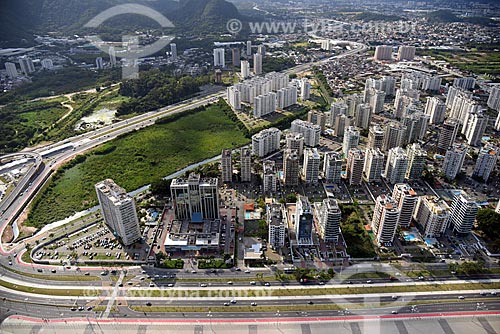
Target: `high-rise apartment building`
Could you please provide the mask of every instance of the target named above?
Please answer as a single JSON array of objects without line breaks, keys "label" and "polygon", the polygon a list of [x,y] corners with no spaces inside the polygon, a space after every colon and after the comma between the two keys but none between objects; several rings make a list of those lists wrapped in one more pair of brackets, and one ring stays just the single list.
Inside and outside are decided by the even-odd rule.
[{"label": "high-rise apartment building", "polygon": [[463,166],[468,149],[467,145],[461,144],[454,144],[446,153],[442,169],[444,174],[448,179],[453,180],[461,170]]},{"label": "high-rise apartment building", "polygon": [[354,148],[357,148],[359,143],[360,134],[359,130],[355,127],[353,126],[349,126],[345,131],[343,139],[342,153],[343,151],[344,156],[347,156],[350,150]]},{"label": "high-rise apartment building", "polygon": [[369,130],[367,148],[380,149],[384,148],[383,147],[384,137],[384,130],[378,125],[373,125]]},{"label": "high-rise apartment building", "polygon": [[480,146],[482,138],[486,129],[488,122],[488,116],[482,113],[472,112],[474,113],[469,113],[467,120],[464,124],[462,131],[466,138],[467,142],[470,146]]},{"label": "high-rise apartment building", "polygon": [[325,113],[322,112],[317,110],[312,110],[308,112],[308,114],[307,121],[315,125],[319,125],[321,128],[321,132],[322,134],[325,130],[326,122],[326,117]]},{"label": "high-rise apartment building", "polygon": [[438,139],[437,148],[437,152],[441,154],[445,154],[448,149],[452,146],[456,138],[460,123],[456,120],[451,119],[444,122],[444,124],[440,127],[440,131]]},{"label": "high-rise apartment building", "polygon": [[382,148],[382,152],[387,152],[391,149],[396,147],[400,147],[404,146],[406,139],[407,128],[398,122],[391,122],[385,126],[384,133],[384,138]]},{"label": "high-rise apartment building", "polygon": [[412,181],[419,180],[422,176],[426,163],[427,156],[427,152],[421,148],[419,144],[414,143],[407,148],[408,161],[408,165],[406,173],[406,180]]},{"label": "high-rise apartment building", "polygon": [[127,246],[131,245],[141,239],[141,235],[139,226],[139,222],[136,210],[135,202],[133,198],[127,194],[125,190],[117,185],[113,180],[108,179],[95,185],[96,191],[104,221],[113,233],[115,235],[120,238],[123,244]]},{"label": "high-rise apartment building", "polygon": [[337,152],[328,152],[324,154],[323,171],[323,176],[326,182],[330,183],[339,184],[341,180],[342,168],[342,159],[341,155]]},{"label": "high-rise apartment building", "polygon": [[415,212],[414,219],[420,225],[423,232],[423,238],[434,238],[441,237],[445,232],[449,224],[450,214],[450,208],[445,201],[434,196],[420,196],[418,202]]},{"label": "high-rise apartment building", "polygon": [[285,186],[297,186],[299,182],[299,174],[300,158],[298,154],[297,150],[285,149],[284,151],[283,166],[283,172],[284,182]]},{"label": "high-rise apartment building", "polygon": [[450,213],[450,223],[456,233],[463,234],[468,234],[472,229],[478,211],[478,207],[477,203],[470,198],[471,197],[462,191],[455,195],[452,201]]},{"label": "high-rise apartment building", "polygon": [[355,127],[356,126],[363,129],[368,129],[371,119],[371,114],[372,110],[369,104],[363,103],[365,104],[358,104],[356,108],[354,119],[355,123]]},{"label": "high-rise apartment building", "polygon": [[400,46],[398,50],[397,60],[400,61],[405,60],[410,61],[414,60],[415,56],[416,49],[415,46]]},{"label": "high-rise apartment building", "polygon": [[319,175],[320,165],[321,161],[320,156],[316,148],[306,148],[304,152],[304,160],[302,172],[302,178],[306,184],[317,184],[319,181]]},{"label": "high-rise apartment building", "polygon": [[291,106],[297,104],[297,90],[295,87],[291,86],[279,89],[276,94],[277,100],[277,108],[281,110],[282,110]]},{"label": "high-rise apartment building", "polygon": [[233,172],[232,163],[232,150],[228,149],[224,149],[223,151],[222,149],[221,160],[221,166],[222,182],[225,183],[231,183],[232,181]]},{"label": "high-rise apartment building", "polygon": [[[177,62],[178,58],[177,45],[175,43],[171,43],[170,46],[171,50],[170,52],[171,56],[171,60],[175,62],[176,60]],[[115,57],[115,64],[116,62],[116,55]]]},{"label": "high-rise apartment building", "polygon": [[256,75],[261,75],[262,73],[262,64],[263,58],[261,54],[260,53],[256,53],[253,57],[253,63],[254,67],[253,67],[255,76]]},{"label": "high-rise apartment building", "polygon": [[380,45],[376,47],[375,51],[374,58],[376,61],[391,60],[392,60],[392,50],[393,52],[392,46],[382,45]]},{"label": "high-rise apartment building", "polygon": [[[35,68],[32,59],[26,56],[22,56],[18,58],[18,60],[20,65],[21,71],[23,74],[28,75],[31,73],[35,72]],[[102,57],[101,59],[101,64],[102,62]]]},{"label": "high-rise apartment building", "polygon": [[271,160],[265,160],[263,163],[263,170],[262,174],[263,182],[263,189],[264,193],[269,193],[274,194],[277,190],[277,174],[275,168],[275,162]]},{"label": "high-rise apartment building", "polygon": [[299,196],[296,205],[295,222],[295,226],[296,240],[298,245],[312,245],[313,243],[312,237],[313,223],[313,215],[312,211],[311,206],[307,198],[303,196]]},{"label": "high-rise apartment building", "polygon": [[230,106],[236,110],[241,110],[241,93],[237,88],[236,86],[232,86],[227,88],[227,92],[228,102]]},{"label": "high-rise apartment building", "polygon": [[7,76],[13,79],[17,78],[19,75],[15,63],[7,62],[5,62],[5,67],[7,74]]},{"label": "high-rise apartment building", "polygon": [[277,94],[273,92],[268,93],[263,95],[259,95],[254,98],[254,102],[253,117],[260,118],[266,115],[276,112],[277,104]]},{"label": "high-rise apartment building", "polygon": [[300,96],[303,101],[309,100],[310,98],[310,94],[311,86],[308,78],[302,78],[300,82],[300,86],[301,90],[300,92]]},{"label": "high-rise apartment building", "polygon": [[337,242],[340,234],[341,212],[338,204],[336,200],[332,198],[327,198],[329,199],[324,199],[320,208],[318,211],[318,220],[319,234],[322,239],[326,242]]},{"label": "high-rise apartment building", "polygon": [[379,148],[373,149],[375,148],[369,148],[366,152],[365,158],[363,175],[366,182],[370,183],[373,182],[381,182],[381,174],[383,173],[384,169],[385,156],[380,150]]},{"label": "high-rise apartment building", "polygon": [[214,50],[214,55],[213,53],[214,59],[214,67],[225,67],[225,49],[223,48],[217,48],[215,49]]},{"label": "high-rise apartment building", "polygon": [[291,124],[291,131],[294,132],[303,134],[304,138],[304,144],[311,147],[315,147],[319,145],[321,133],[321,128],[319,125],[315,125],[309,122],[296,119]]},{"label": "high-rise apartment building", "polygon": [[283,208],[281,204],[274,203],[267,206],[266,211],[266,218],[269,228],[268,241],[273,249],[278,249],[285,245],[285,239],[286,225],[285,225],[282,212]]},{"label": "high-rise apartment building", "polygon": [[435,97],[428,97],[425,109],[425,114],[429,116],[430,116],[430,124],[441,124],[443,123],[445,119],[446,107],[445,103],[439,97],[433,96]]},{"label": "high-rise apartment building", "polygon": [[247,79],[249,76],[250,78],[250,63],[246,60],[242,60],[240,64],[241,67],[240,72],[242,79]]},{"label": "high-rise apartment building", "polygon": [[418,198],[417,194],[408,184],[400,183],[394,186],[392,197],[397,204],[400,211],[399,225],[404,228],[410,227],[413,215],[417,204]]},{"label": "high-rise apartment building", "polygon": [[232,57],[232,65],[236,67],[240,67],[241,63],[241,51],[239,47],[237,47],[231,49]]},{"label": "high-rise apartment building", "polygon": [[350,148],[347,158],[347,178],[350,185],[361,185],[363,177],[364,164],[365,160],[365,153],[357,148]]},{"label": "high-rise apartment building", "polygon": [[488,107],[495,110],[500,112],[500,85],[496,85],[491,88],[491,89],[487,102]]},{"label": "high-rise apartment building", "polygon": [[398,225],[400,213],[400,209],[398,207],[396,202],[389,196],[383,194],[377,197],[372,221],[371,224],[376,239],[379,245],[383,245],[387,243],[392,243],[395,237]]},{"label": "high-rise apartment building", "polygon": [[281,131],[276,128],[269,128],[262,131],[252,136],[252,153],[259,157],[263,157],[273,152],[277,151],[280,147]]},{"label": "high-rise apartment building", "polygon": [[499,148],[492,145],[487,145],[482,148],[480,152],[474,169],[473,176],[480,178],[485,182],[487,182],[490,176],[491,172],[495,169],[499,153]]},{"label": "high-rise apartment building", "polygon": [[396,147],[389,150],[388,155],[384,176],[389,183],[392,184],[403,183],[405,178],[406,173],[408,166],[408,157],[404,149],[400,147]]},{"label": "high-rise apartment building", "polygon": [[246,148],[241,148],[240,153],[240,172],[241,182],[251,182],[252,176],[252,154],[250,149],[245,147]]},{"label": "high-rise apartment building", "polygon": [[301,158],[303,154],[304,146],[304,136],[302,133],[292,132],[288,132],[286,135],[286,149],[288,149],[297,150],[297,151],[299,158]]}]

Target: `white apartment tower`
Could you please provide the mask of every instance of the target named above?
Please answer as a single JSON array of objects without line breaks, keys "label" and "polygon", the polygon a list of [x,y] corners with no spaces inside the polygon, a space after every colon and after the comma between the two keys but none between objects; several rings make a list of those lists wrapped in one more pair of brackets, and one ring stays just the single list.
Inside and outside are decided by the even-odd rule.
[{"label": "white apartment tower", "polygon": [[306,78],[302,78],[300,82],[300,86],[301,90],[300,94],[301,98],[303,101],[311,99],[310,98],[310,92],[311,88],[310,84],[309,79]]},{"label": "white apartment tower", "polygon": [[304,138],[304,144],[307,146],[314,147],[319,145],[321,133],[321,128],[319,125],[315,125],[309,122],[296,119],[291,124],[291,131],[294,132],[303,134]]},{"label": "white apartment tower", "polygon": [[323,176],[326,182],[330,183],[339,184],[341,180],[342,168],[342,158],[340,153],[334,152],[328,152],[324,154],[323,171]]},{"label": "white apartment tower", "polygon": [[141,235],[139,226],[139,222],[136,210],[135,202],[133,198],[127,194],[125,190],[117,185],[113,180],[108,179],[95,185],[97,195],[101,209],[102,214],[106,223],[110,229],[116,236],[120,238],[124,245],[129,246],[141,239]]},{"label": "white apartment tower", "polygon": [[415,212],[414,219],[422,227],[424,238],[434,238],[443,236],[449,224],[450,214],[450,208],[445,201],[434,196],[420,196],[418,202]]},{"label": "white apartment tower", "polygon": [[241,93],[237,88],[236,86],[232,86],[227,88],[227,92],[228,102],[230,106],[236,110],[241,110]]},{"label": "white apartment tower", "polygon": [[242,60],[240,65],[241,67],[241,75],[242,79],[247,79],[249,76],[250,78],[250,63],[246,60]]},{"label": "white apartment tower", "polygon": [[223,151],[222,149],[221,160],[221,166],[222,182],[225,183],[231,183],[232,181],[233,172],[232,163],[232,150],[228,149],[224,149]]},{"label": "white apartment tower", "polygon": [[215,49],[214,50],[214,55],[213,53],[214,59],[214,67],[225,67],[225,49],[223,48],[217,48]]},{"label": "white apartment tower", "polygon": [[8,76],[12,79],[14,79],[18,77],[19,76],[15,63],[7,62],[5,64],[5,68]]},{"label": "white apartment tower", "polygon": [[339,237],[340,231],[341,215],[341,211],[338,204],[336,200],[332,198],[328,198],[323,200],[322,204],[318,213],[318,218],[319,234],[322,239],[326,242],[337,242]]},{"label": "white apartment tower", "polygon": [[252,159],[251,150],[248,148],[241,148],[240,153],[240,172],[241,182],[251,182],[252,174]]},{"label": "white apartment tower", "polygon": [[280,146],[281,132],[278,128],[269,128],[262,131],[252,136],[252,153],[259,157],[263,157],[269,154],[278,150]]},{"label": "white apartment tower", "polygon": [[358,129],[357,128],[353,126],[349,126],[345,131],[343,139],[343,142],[342,151],[345,156],[347,156],[350,150],[350,149],[357,148],[359,143],[360,133]]},{"label": "white apartment tower", "polygon": [[416,49],[415,46],[400,46],[398,50],[397,60],[400,61],[405,60],[410,61],[414,60],[415,56]]},{"label": "white apartment tower", "polygon": [[[19,57],[18,60],[20,65],[21,71],[23,74],[28,75],[31,73],[35,72],[35,68],[33,62],[30,57],[25,56],[21,56],[23,57]],[[102,57],[101,60],[102,62]]]},{"label": "white apartment tower", "polygon": [[380,150],[379,148],[373,149],[375,148],[369,148],[366,152],[365,158],[363,175],[366,182],[370,183],[373,182],[381,182],[381,174],[383,173],[384,169],[385,156]]},{"label": "white apartment tower", "polygon": [[407,147],[408,165],[406,173],[406,180],[412,181],[420,179],[424,170],[426,164],[427,152],[421,148],[419,144],[415,143]]},{"label": "white apartment tower", "polygon": [[253,69],[254,69],[253,71],[255,75],[261,75],[262,73],[262,63],[263,59],[262,54],[258,53],[255,53],[253,57],[253,65],[254,65]]},{"label": "white apartment tower", "polygon": [[392,50],[393,52],[392,46],[382,45],[380,45],[376,47],[375,52],[374,59],[377,61],[387,60],[391,60],[392,58]]},{"label": "white apartment tower", "polygon": [[480,178],[485,182],[487,182],[492,171],[495,169],[499,153],[499,149],[496,147],[491,145],[487,145],[482,148],[479,154],[473,174],[473,176]]},{"label": "white apartment tower", "polygon": [[283,211],[282,205],[274,203],[267,206],[266,211],[266,219],[269,227],[269,231],[268,240],[271,245],[272,249],[277,249],[285,245],[285,236],[286,226],[284,222],[282,211]]},{"label": "white apartment tower", "polygon": [[347,158],[347,178],[350,185],[361,185],[363,178],[363,174],[365,158],[365,153],[357,148],[353,148],[349,150]]},{"label": "white apartment tower", "polygon": [[400,210],[398,207],[396,202],[389,196],[383,194],[377,197],[372,221],[371,225],[377,241],[380,246],[386,243],[392,243],[396,234],[400,215]]},{"label": "white apartment tower", "polygon": [[441,124],[443,123],[445,119],[446,107],[445,103],[439,97],[433,96],[435,97],[428,97],[425,109],[425,114],[430,116],[430,124]]},{"label": "white apartment tower", "polygon": [[412,219],[417,203],[418,197],[416,192],[407,184],[400,183],[395,185],[393,191],[392,197],[397,204],[400,211],[399,225],[404,228],[410,227]]},{"label": "white apartment tower", "polygon": [[444,174],[448,179],[453,180],[461,170],[463,166],[468,149],[467,145],[461,144],[454,144],[446,153],[442,169]]},{"label": "white apartment tower", "polygon": [[468,234],[472,229],[478,210],[478,205],[463,191],[458,194],[456,194],[452,201],[451,210],[450,222],[453,227],[454,231],[460,234]]},{"label": "white apartment tower", "polygon": [[488,116],[482,113],[473,112],[469,114],[468,118],[463,127],[462,132],[466,137],[468,144],[472,146],[479,146],[480,144],[488,123]]},{"label": "white apartment tower", "polygon": [[266,115],[276,112],[277,93],[271,92],[264,95],[259,95],[254,98],[254,102],[253,117],[260,118]]},{"label": "white apartment tower", "polygon": [[389,149],[388,156],[384,176],[390,184],[395,184],[404,182],[405,177],[408,166],[408,157],[404,149],[400,147]]},{"label": "white apartment tower", "polygon": [[319,175],[320,165],[321,161],[320,156],[316,148],[307,148],[304,152],[304,160],[302,172],[302,177],[305,183],[310,184],[317,184],[319,181]]},{"label": "white apartment tower", "polygon": [[265,193],[269,193],[274,194],[277,190],[277,176],[275,168],[275,162],[271,160],[265,160],[263,163],[263,171],[262,175],[263,181],[263,190]]},{"label": "white apartment tower", "polygon": [[296,150],[298,154],[299,158],[301,158],[303,154],[304,146],[304,136],[302,133],[292,132],[288,132],[286,135],[286,149]]},{"label": "white apartment tower", "polygon": [[383,148],[384,136],[384,130],[379,125],[375,125],[369,128],[368,140],[367,147],[369,148],[378,149],[376,148],[381,149]]}]

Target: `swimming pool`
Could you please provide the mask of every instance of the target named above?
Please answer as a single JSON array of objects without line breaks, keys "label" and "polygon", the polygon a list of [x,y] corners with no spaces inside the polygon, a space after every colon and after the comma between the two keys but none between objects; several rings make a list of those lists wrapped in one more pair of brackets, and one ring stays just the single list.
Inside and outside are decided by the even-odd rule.
[{"label": "swimming pool", "polygon": [[407,233],[409,234],[405,234],[404,239],[407,241],[414,241],[418,239],[413,233]]}]

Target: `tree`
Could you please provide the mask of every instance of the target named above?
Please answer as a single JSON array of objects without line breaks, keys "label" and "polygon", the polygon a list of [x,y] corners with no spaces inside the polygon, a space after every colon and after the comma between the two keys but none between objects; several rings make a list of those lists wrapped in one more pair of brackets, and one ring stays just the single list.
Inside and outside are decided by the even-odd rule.
[{"label": "tree", "polygon": [[485,237],[493,241],[500,239],[500,214],[491,209],[480,209],[476,217],[478,229],[482,232]]},{"label": "tree", "polygon": [[170,196],[170,187],[172,180],[167,180],[161,179],[152,183],[150,189],[154,196],[166,197]]},{"label": "tree", "polygon": [[293,193],[292,194],[288,194],[286,197],[287,204],[288,203],[295,203],[297,200],[297,195]]}]

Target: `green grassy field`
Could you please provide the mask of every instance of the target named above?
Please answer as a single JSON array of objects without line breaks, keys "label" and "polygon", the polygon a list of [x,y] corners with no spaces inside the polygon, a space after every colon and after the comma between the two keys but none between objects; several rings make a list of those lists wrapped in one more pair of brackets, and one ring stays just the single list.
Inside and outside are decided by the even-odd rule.
[{"label": "green grassy field", "polygon": [[194,114],[187,115],[165,124],[154,125],[146,129],[135,132],[106,144],[87,155],[85,161],[58,173],[35,200],[28,218],[28,225],[39,227],[66,217],[97,204],[94,186],[97,182],[110,178],[129,191],[136,189],[157,179],[172,173],[191,164],[219,154],[223,148],[238,147],[250,142],[237,128],[236,123],[228,118],[223,110],[227,105],[217,104]]}]

